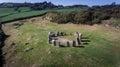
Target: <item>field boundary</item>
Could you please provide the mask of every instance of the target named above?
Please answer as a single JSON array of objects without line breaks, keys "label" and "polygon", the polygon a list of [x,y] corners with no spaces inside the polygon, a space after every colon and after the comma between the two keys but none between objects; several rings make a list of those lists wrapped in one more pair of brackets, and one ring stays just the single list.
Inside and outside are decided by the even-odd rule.
[{"label": "field boundary", "polygon": [[25,17],[18,18],[6,21],[0,22],[0,24],[4,24],[15,21],[27,19],[35,17],[42,16],[48,13],[46,11],[45,13],[37,15]]}]

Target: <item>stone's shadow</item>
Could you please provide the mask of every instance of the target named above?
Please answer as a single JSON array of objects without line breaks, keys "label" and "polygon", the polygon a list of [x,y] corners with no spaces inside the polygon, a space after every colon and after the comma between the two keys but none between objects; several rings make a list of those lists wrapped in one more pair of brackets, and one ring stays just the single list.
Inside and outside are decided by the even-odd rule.
[{"label": "stone's shadow", "polygon": [[[81,45],[79,46],[74,46],[74,48],[84,48],[86,46]],[[67,46],[61,45],[59,46],[62,48],[67,48]],[[71,46],[70,45],[70,47],[71,47]]]},{"label": "stone's shadow", "polygon": [[89,45],[89,42],[91,42],[89,38],[87,37],[82,37],[81,41],[83,45]]},{"label": "stone's shadow", "polygon": [[82,38],[81,42],[90,42],[90,40],[86,39],[83,40]]},{"label": "stone's shadow", "polygon": [[89,45],[89,43],[88,42],[84,42],[83,45]]},{"label": "stone's shadow", "polygon": [[83,45],[79,46],[73,46],[76,48],[85,48],[85,46],[81,46]]},{"label": "stone's shadow", "polygon": [[67,47],[63,45],[59,45],[61,46],[60,47],[65,48]]},{"label": "stone's shadow", "polygon": [[82,39],[90,39],[87,37],[82,37]]}]

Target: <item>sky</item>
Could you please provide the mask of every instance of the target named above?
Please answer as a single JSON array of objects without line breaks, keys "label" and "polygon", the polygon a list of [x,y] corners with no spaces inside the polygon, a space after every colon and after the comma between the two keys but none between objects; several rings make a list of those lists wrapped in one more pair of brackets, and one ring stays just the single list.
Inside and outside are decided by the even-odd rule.
[{"label": "sky", "polygon": [[46,1],[51,2],[57,5],[65,5],[63,6],[69,5],[80,4],[92,6],[95,5],[100,5],[111,4],[113,2],[117,2],[115,3],[120,4],[120,0],[0,0],[0,3],[7,2],[21,3],[28,2],[34,3],[37,2],[41,2]]}]

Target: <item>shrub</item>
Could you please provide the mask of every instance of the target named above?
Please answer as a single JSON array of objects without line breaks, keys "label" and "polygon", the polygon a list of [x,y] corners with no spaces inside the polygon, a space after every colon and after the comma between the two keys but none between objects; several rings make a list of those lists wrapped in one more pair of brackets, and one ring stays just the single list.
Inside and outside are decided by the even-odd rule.
[{"label": "shrub", "polygon": [[94,20],[92,20],[92,24],[97,24],[101,23],[101,20],[98,18],[94,18]]},{"label": "shrub", "polygon": [[90,22],[92,19],[92,13],[91,12],[86,10],[87,11],[77,12],[74,18],[74,19],[77,24],[81,24],[79,23],[84,24],[92,24],[87,22]]}]

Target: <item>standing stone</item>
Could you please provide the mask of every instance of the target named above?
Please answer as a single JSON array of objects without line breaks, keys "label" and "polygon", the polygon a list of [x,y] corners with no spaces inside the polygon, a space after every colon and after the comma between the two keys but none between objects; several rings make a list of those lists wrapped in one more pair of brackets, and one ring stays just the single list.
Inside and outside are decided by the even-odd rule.
[{"label": "standing stone", "polygon": [[60,32],[61,36],[64,36],[64,32]]},{"label": "standing stone", "polygon": [[57,41],[56,40],[52,40],[53,47],[54,46],[58,45],[57,44]]},{"label": "standing stone", "polygon": [[66,43],[67,48],[68,47],[70,47],[70,44],[68,40]]},{"label": "standing stone", "polygon": [[60,42],[57,41],[56,44],[59,48],[60,46]]},{"label": "standing stone", "polygon": [[58,36],[58,32],[56,32],[55,35],[56,38]]},{"label": "standing stone", "polygon": [[52,37],[55,37],[55,33],[53,32],[49,32],[48,35]]},{"label": "standing stone", "polygon": [[48,35],[51,35],[52,33],[53,32],[49,32]]},{"label": "standing stone", "polygon": [[49,34],[48,39],[48,43],[51,44],[53,43],[51,43],[52,39],[50,35]]},{"label": "standing stone", "polygon": [[66,34],[67,33],[63,32],[63,36],[66,36]]},{"label": "standing stone", "polygon": [[63,32],[60,32],[60,35],[63,36]]},{"label": "standing stone", "polygon": [[76,45],[76,41],[74,39],[72,42],[72,47],[75,47]]},{"label": "standing stone", "polygon": [[62,36],[65,36],[67,34],[64,32],[60,32],[61,37]]},{"label": "standing stone", "polygon": [[80,45],[81,44],[79,34],[78,32],[75,32],[76,40],[77,40],[77,44]]},{"label": "standing stone", "polygon": [[80,32],[79,37],[80,42],[81,44],[82,35]]},{"label": "standing stone", "polygon": [[58,32],[55,33],[57,34],[55,35],[60,36],[60,33]]},{"label": "standing stone", "polygon": [[61,36],[61,32],[59,32],[59,36]]},{"label": "standing stone", "polygon": [[79,37],[75,38],[77,39],[77,44],[80,45],[81,43]]},{"label": "standing stone", "polygon": [[56,37],[54,32],[53,34],[52,32],[51,36],[54,37]]},{"label": "standing stone", "polygon": [[78,37],[79,37],[79,33],[77,32],[75,32],[75,36]]}]

